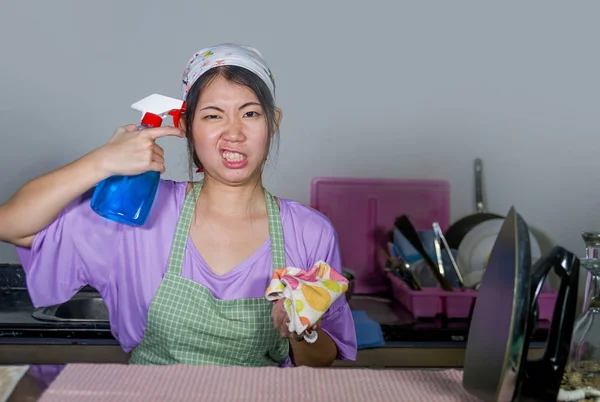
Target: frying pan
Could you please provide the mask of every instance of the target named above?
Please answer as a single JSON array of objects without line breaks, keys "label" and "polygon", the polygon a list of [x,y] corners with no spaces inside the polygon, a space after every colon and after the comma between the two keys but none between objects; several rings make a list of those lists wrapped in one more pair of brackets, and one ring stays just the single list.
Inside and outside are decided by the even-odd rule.
[{"label": "frying pan", "polygon": [[462,240],[471,229],[482,222],[493,219],[502,219],[505,217],[494,213],[485,212],[485,206],[483,198],[483,168],[482,159],[476,158],[474,164],[476,213],[464,217],[452,224],[447,230],[445,235],[447,243],[451,249],[458,249],[459,246]]}]

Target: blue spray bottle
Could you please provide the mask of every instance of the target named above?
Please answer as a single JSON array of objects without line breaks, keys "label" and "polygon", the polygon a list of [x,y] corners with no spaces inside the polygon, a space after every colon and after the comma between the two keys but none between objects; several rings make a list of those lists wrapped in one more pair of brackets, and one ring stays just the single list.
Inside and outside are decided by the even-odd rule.
[{"label": "blue spray bottle", "polygon": [[[132,226],[141,226],[146,222],[154,201],[160,179],[160,173],[155,171],[149,171],[138,175],[130,176],[115,175],[104,180],[97,185],[91,200],[91,208],[98,214],[107,219]],[[132,108],[143,113],[142,119],[138,129],[161,126],[164,118],[169,115],[173,116],[174,126],[178,126],[180,112],[186,107],[183,101],[156,94],[153,94],[133,104]]]}]

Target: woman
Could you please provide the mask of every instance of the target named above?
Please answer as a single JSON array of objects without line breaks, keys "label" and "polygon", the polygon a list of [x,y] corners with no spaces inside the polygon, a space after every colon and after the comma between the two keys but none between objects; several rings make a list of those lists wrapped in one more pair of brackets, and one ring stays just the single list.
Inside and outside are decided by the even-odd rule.
[{"label": "woman", "polygon": [[[335,359],[356,359],[356,340],[351,312],[343,296],[333,303],[315,328],[319,337],[313,345],[303,341],[302,337],[289,333],[283,301],[272,303],[263,298],[273,270],[286,265],[308,269],[320,259],[341,271],[340,254],[335,231],[327,217],[292,200],[276,198],[262,188],[262,170],[282,118],[281,110],[275,107],[275,86],[272,74],[257,50],[245,46],[222,44],[198,51],[189,61],[183,76],[182,97],[188,105],[179,127],[160,127],[136,131],[136,125],[120,127],[106,145],[59,169],[28,182],[0,207],[0,240],[16,245],[26,274],[29,292],[36,307],[63,303],[88,283],[100,292],[109,310],[112,332],[135,364],[209,364],[259,366],[330,366]],[[151,214],[143,227],[132,227],[104,219],[90,209],[90,198],[95,184],[112,175],[134,175],[150,170],[164,172],[163,150],[154,141],[163,136],[186,137],[192,163],[204,171],[204,180],[194,183],[161,180]]]}]

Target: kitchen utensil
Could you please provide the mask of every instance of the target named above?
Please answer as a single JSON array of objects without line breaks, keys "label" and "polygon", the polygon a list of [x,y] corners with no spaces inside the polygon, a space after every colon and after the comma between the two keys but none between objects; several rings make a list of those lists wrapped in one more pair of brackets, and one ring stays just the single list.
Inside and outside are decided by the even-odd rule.
[{"label": "kitchen utensil", "polygon": [[[385,234],[393,228],[394,219],[401,214],[408,214],[417,230],[428,230],[436,220],[445,231],[449,225],[450,186],[448,181],[428,179],[419,180],[330,177],[316,177],[311,183],[310,206],[324,214],[332,223],[337,233],[343,264],[355,272],[355,294],[374,294],[389,291],[389,282],[382,268],[386,262],[377,249],[386,245]],[[383,235],[380,241],[376,237],[379,232]]]},{"label": "kitchen utensil", "polygon": [[453,290],[452,286],[435,265],[425,250],[416,230],[410,220],[405,214],[395,220],[395,227],[409,240],[411,244],[422,256],[425,261],[431,269],[442,289],[449,291]]},{"label": "kitchen utensil", "polygon": [[[439,283],[434,275],[433,275],[429,266],[423,258],[420,252],[416,250],[404,235],[396,228],[389,234],[391,250],[396,250],[391,252],[397,258],[404,261],[405,265],[410,271],[414,279],[419,282],[420,287],[437,287]],[[422,230],[418,232],[419,238],[425,250],[432,260],[437,259],[434,242],[435,236],[433,230]],[[441,257],[444,270],[443,274],[454,287],[459,287],[458,280],[454,272],[448,271],[448,266],[451,264],[449,254],[442,252]],[[453,259],[458,250],[451,250],[452,257]]]},{"label": "kitchen utensil", "polygon": [[[558,246],[542,258],[532,267],[531,263],[529,230],[525,222],[512,207],[504,220],[494,245],[483,279],[472,314],[465,356],[463,386],[469,392],[484,401],[556,401],[567,358],[577,303],[577,292],[579,272],[579,261],[575,255]],[[543,357],[533,361],[527,360],[531,338],[537,322],[537,305],[542,283],[552,268],[560,278],[560,288]]]},{"label": "kitchen utensil", "polygon": [[434,238],[434,245],[435,253],[437,261],[438,269],[443,276],[445,274],[440,243],[440,240],[436,233],[435,237]]},{"label": "kitchen utensil", "polygon": [[[420,252],[412,246],[411,242],[396,228],[393,231],[393,239],[392,241],[396,246],[404,260],[411,264],[422,260],[423,258]],[[435,258],[434,238],[434,234],[432,230],[420,230],[417,231],[420,242],[422,244],[425,251],[432,259]]]},{"label": "kitchen utensil", "polygon": [[449,246],[438,223],[434,221],[433,228],[435,238],[435,242],[436,252],[438,256],[438,262],[440,265],[441,269],[443,269],[443,263],[441,251],[440,241],[445,248],[447,252],[458,281],[460,288],[463,289],[465,288],[463,279],[458,267],[457,263]]},{"label": "kitchen utensil", "polygon": [[475,190],[475,199],[476,213],[464,217],[455,222],[446,230],[445,235],[446,240],[451,248],[458,249],[460,243],[466,234],[475,226],[484,221],[492,219],[503,218],[502,216],[494,213],[484,212],[486,211],[483,194],[483,164],[481,159],[477,158],[474,162]]},{"label": "kitchen utensil", "polygon": [[[466,287],[474,287],[480,282],[482,278],[495,243],[504,224],[504,218],[482,221],[471,229],[462,240],[459,246],[457,256],[459,266],[463,275],[464,283]],[[541,256],[541,248],[535,236],[529,230],[529,240],[531,251],[532,262],[536,262]]]},{"label": "kitchen utensil", "polygon": [[[404,281],[411,289],[416,290],[421,290],[422,287],[411,269],[411,265],[407,263],[403,260],[401,256],[396,256],[396,251],[393,253],[395,257],[392,257],[382,249],[381,250],[389,264],[383,267],[385,272],[389,272]],[[388,242],[388,246],[393,250],[395,246]]]},{"label": "kitchen utensil", "polygon": [[389,255],[392,261],[392,265],[397,266],[402,266],[408,270],[412,269],[411,268],[411,264],[406,261],[398,247],[391,241],[388,241],[387,244]]}]

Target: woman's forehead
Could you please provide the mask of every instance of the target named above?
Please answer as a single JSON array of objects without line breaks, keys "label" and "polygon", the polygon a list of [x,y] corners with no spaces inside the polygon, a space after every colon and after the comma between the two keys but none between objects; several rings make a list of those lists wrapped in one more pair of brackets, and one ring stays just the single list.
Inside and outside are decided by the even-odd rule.
[{"label": "woman's forehead", "polygon": [[216,77],[201,91],[199,99],[199,104],[217,102],[241,103],[254,102],[260,102],[253,90],[248,87],[238,83],[230,81],[223,77],[219,76]]}]

